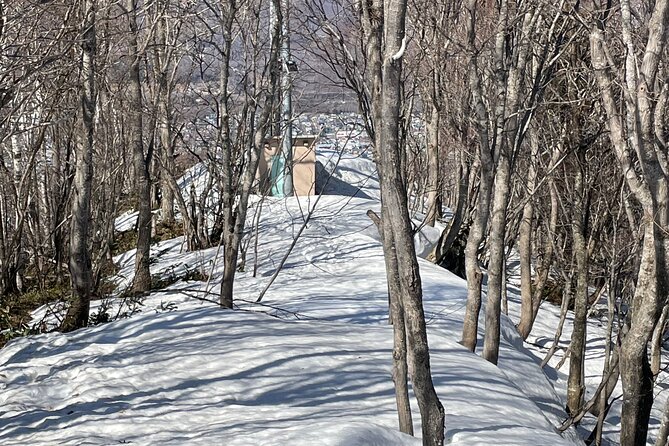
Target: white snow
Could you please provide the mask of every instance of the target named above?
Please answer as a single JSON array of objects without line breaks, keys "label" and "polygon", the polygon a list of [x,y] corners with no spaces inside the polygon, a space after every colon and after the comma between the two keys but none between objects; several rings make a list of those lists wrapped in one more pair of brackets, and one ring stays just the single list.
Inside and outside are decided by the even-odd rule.
[{"label": "white snow", "polygon": [[[0,350],[0,441],[3,445],[102,444],[219,445],[418,445],[421,441],[398,432],[391,371],[392,328],[387,323],[387,297],[383,256],[374,224],[364,215],[368,209],[379,210],[378,187],[371,161],[353,157],[342,159],[335,173],[341,182],[361,189],[365,197],[323,195],[312,218],[281,273],[260,304],[253,303],[270,278],[303,221],[307,206],[305,198],[264,199],[256,257],[250,228],[246,262],[235,283],[237,311],[222,311],[209,301],[217,301],[222,264],[215,247],[196,252],[184,252],[181,238],[167,241],[152,246],[152,274],[179,277],[194,268],[212,277],[210,283],[181,280],[132,304],[140,311],[129,318],[67,334],[54,333],[18,339]],[[465,281],[426,261],[420,260],[434,381],[446,411],[446,442],[459,445],[567,445],[580,443],[572,429],[561,435],[555,429],[564,420],[563,395],[537,365],[537,358],[523,345],[510,319],[503,317],[499,368],[459,345],[466,292]],[[132,281],[134,254],[131,250],[115,259],[120,268],[118,281],[120,289]],[[427,230],[418,248],[423,255],[439,234],[439,230]],[[108,302],[111,315],[128,311],[128,303],[118,299]],[[117,221],[117,227],[133,227],[130,213]],[[413,398],[415,432],[420,436],[420,416]],[[96,302],[91,312],[100,311],[101,303]],[[195,175],[187,183],[203,181]],[[539,327],[549,332],[550,322]],[[254,262],[259,273],[253,278]]]}]

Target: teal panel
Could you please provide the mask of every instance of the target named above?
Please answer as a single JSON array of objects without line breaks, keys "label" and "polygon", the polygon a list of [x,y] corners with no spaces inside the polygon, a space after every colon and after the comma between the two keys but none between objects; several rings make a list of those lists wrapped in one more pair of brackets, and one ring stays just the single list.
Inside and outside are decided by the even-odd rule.
[{"label": "teal panel", "polygon": [[271,195],[278,197],[284,197],[284,184],[285,178],[284,171],[284,167],[285,163],[282,155],[279,154],[272,156],[271,161],[270,179],[271,183]]}]

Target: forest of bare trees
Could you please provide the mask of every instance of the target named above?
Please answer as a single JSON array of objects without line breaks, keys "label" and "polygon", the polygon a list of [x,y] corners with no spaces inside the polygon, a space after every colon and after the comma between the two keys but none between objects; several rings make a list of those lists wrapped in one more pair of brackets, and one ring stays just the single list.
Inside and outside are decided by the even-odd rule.
[{"label": "forest of bare trees", "polygon": [[[526,340],[543,306],[558,305],[562,316],[554,339],[546,347],[545,366],[558,349],[565,324],[573,324],[566,354],[569,358],[565,430],[591,412],[599,421],[586,443],[602,445],[602,427],[612,403],[612,393],[619,379],[623,388],[620,441],[622,445],[668,444],[669,406],[656,440],[647,438],[656,379],[661,370],[669,309],[669,1],[403,0],[123,0],[0,1],[0,306],[3,310],[0,329],[21,333],[29,311],[46,302],[66,302],[60,330],[71,331],[89,325],[89,303],[110,293],[107,278],[114,274],[113,254],[136,247],[134,282],[127,295],[140,295],[152,289],[150,246],[164,231],[185,236],[188,251],[220,245],[224,266],[219,298],[221,307],[234,308],[234,284],[260,157],[268,137],[282,133],[279,110],[289,66],[281,55],[281,21],[291,20],[294,55],[300,66],[295,88],[303,77],[350,91],[371,139],[381,187],[381,215],[371,214],[382,240],[388,282],[390,317],[394,329],[393,372],[401,431],[413,434],[408,385],[416,397],[422,421],[423,445],[444,444],[444,410],[433,385],[412,216],[417,211],[429,227],[442,220],[445,228],[429,259],[466,278],[468,294],[460,344],[494,364],[499,360],[501,315],[507,312],[507,277],[510,263],[519,265],[521,309],[516,328]],[[594,396],[586,397],[584,367],[588,320],[603,305],[607,332],[604,370]],[[178,179],[185,169],[201,161],[211,174],[202,195],[180,190]],[[131,241],[116,233],[113,220],[126,209],[139,211]],[[424,124],[419,130],[410,125],[417,115]]]}]

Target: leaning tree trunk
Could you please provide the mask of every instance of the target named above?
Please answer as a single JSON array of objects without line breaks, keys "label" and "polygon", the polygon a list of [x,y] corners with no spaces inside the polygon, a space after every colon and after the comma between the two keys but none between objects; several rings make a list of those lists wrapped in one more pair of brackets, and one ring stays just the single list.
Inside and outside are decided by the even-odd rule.
[{"label": "leaning tree trunk", "polygon": [[455,199],[456,205],[448,225],[442,232],[438,241],[426,259],[436,264],[441,264],[447,254],[460,233],[464,220],[466,209],[469,203],[468,191],[469,187],[470,169],[461,150],[459,153],[460,159],[458,170],[458,186]]},{"label": "leaning tree trunk", "polygon": [[82,118],[82,138],[76,146],[76,167],[73,185],[72,206],[72,217],[70,229],[70,253],[69,268],[72,285],[72,301],[62,325],[63,331],[70,331],[87,325],[89,315],[91,291],[93,286],[93,278],[91,260],[89,250],[93,164],[92,159],[94,139],[94,123],[96,99],[95,80],[95,67],[94,63],[96,51],[95,12],[95,0],[85,0],[83,4],[84,19],[82,29],[82,85],[81,96]]}]

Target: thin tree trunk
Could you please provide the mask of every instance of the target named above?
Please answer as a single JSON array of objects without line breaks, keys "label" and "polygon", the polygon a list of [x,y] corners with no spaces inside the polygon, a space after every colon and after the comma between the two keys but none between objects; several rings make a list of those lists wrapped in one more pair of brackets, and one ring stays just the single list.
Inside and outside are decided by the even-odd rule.
[{"label": "thin tree trunk", "polygon": [[160,188],[161,194],[161,219],[168,224],[174,222],[175,216],[174,211],[175,195],[170,183],[170,176],[174,176],[174,145],[172,139],[171,120],[171,88],[168,76],[173,64],[167,48],[167,18],[165,9],[168,3],[164,0],[160,0],[156,5],[158,17],[156,23],[156,45],[154,62],[158,88],[158,115],[157,119],[160,144],[161,149],[160,154],[162,159],[161,163],[161,184]]},{"label": "thin tree trunk", "polygon": [[138,210],[136,255],[135,260],[135,276],[133,282],[133,292],[147,292],[151,287],[150,262],[151,227],[152,216],[151,211],[151,186],[149,177],[148,160],[144,153],[143,137],[142,108],[142,92],[140,70],[140,64],[141,58],[139,53],[138,38],[139,31],[137,21],[137,0],[126,0],[126,6],[130,32],[128,38],[128,46],[130,53],[129,79],[128,90],[130,99],[129,116],[129,135],[133,156],[133,165],[135,174],[137,206]]},{"label": "thin tree trunk", "polygon": [[587,280],[588,266],[588,256],[585,238],[586,214],[584,207],[584,189],[583,170],[584,154],[578,153],[579,162],[575,169],[573,210],[572,224],[573,249],[576,260],[576,273],[577,277],[574,304],[574,319],[570,347],[571,351],[569,373],[567,388],[567,412],[572,415],[577,413],[582,405],[585,388],[584,373],[585,349],[587,320],[588,286]]},{"label": "thin tree trunk", "polygon": [[503,281],[503,272],[505,255],[504,240],[506,229],[506,215],[510,189],[510,176],[511,172],[510,161],[506,155],[502,155],[498,164],[495,177],[495,188],[492,213],[491,227],[489,239],[490,251],[490,259],[488,271],[488,278],[483,355],[485,359],[494,364],[498,362],[500,335],[500,320],[502,289],[506,285]]},{"label": "thin tree trunk", "polygon": [[416,395],[421,416],[423,445],[442,445],[444,440],[444,409],[438,398],[432,381],[429,352],[424,311],[422,304],[422,286],[409,215],[406,190],[402,177],[399,144],[399,115],[402,63],[405,41],[406,0],[389,0],[384,3],[384,35],[385,47],[383,52],[381,102],[380,149],[382,170],[382,218],[389,223],[392,230],[400,280],[408,344],[409,367],[414,391]]},{"label": "thin tree trunk", "polygon": [[[594,441],[597,446],[602,445],[602,438],[604,422],[609,408],[609,399],[618,382],[619,372],[619,359],[617,346],[613,341],[613,332],[615,312],[615,303],[618,296],[615,290],[614,268],[611,268],[612,274],[610,278],[607,302],[607,329],[605,343],[605,362],[602,375],[602,379],[607,381],[605,389],[600,393],[599,398],[598,405],[593,407],[592,413],[597,416],[597,423],[594,432]],[[614,233],[614,244],[616,235]]]},{"label": "thin tree trunk", "polygon": [[488,112],[483,100],[483,92],[478,71],[478,52],[475,44],[476,0],[468,0],[466,7],[469,16],[466,20],[470,66],[469,75],[469,83],[474,105],[475,125],[479,138],[480,180],[478,202],[465,249],[465,272],[467,280],[467,299],[463,324],[463,330],[461,344],[473,352],[476,348],[478,332],[478,322],[481,305],[482,274],[478,260],[478,254],[480,246],[484,239],[488,221],[493,177],[493,162],[488,129]]},{"label": "thin tree trunk", "polygon": [[[534,197],[528,197],[524,206],[519,231],[519,236],[518,247],[520,258],[520,275],[521,287],[520,285],[521,298],[520,321],[518,325],[518,329],[519,333],[524,340],[529,336],[534,320],[534,311],[532,275],[532,241],[534,213]],[[528,193],[534,193],[536,186],[537,169],[536,164],[539,158],[539,143],[536,136],[536,130],[531,131],[531,154],[530,163],[527,181],[527,187]]]},{"label": "thin tree trunk", "polygon": [[[519,34],[521,37],[512,50],[517,54],[509,64],[505,63],[508,41],[509,3],[505,0],[501,0],[495,40],[494,68],[497,102],[495,109],[496,143],[495,155],[496,159],[495,182],[490,234],[490,260],[488,270],[488,282],[483,357],[495,365],[498,360],[500,336],[500,305],[502,290],[507,285],[503,281],[502,272],[505,265],[504,246],[507,222],[507,210],[510,194],[510,184],[513,166],[512,157],[519,151],[525,129],[520,124],[519,97],[527,62],[530,57],[529,44],[529,37],[537,16],[534,6],[528,5],[524,12]],[[526,119],[531,119],[531,114]]]},{"label": "thin tree trunk", "polygon": [[392,375],[394,384],[400,431],[413,436],[413,424],[408,389],[408,372],[405,319],[401,298],[401,288],[399,280],[399,273],[395,249],[393,245],[392,232],[383,227],[382,221],[372,210],[366,213],[376,225],[383,243],[384,250],[392,254],[385,258],[389,297],[390,313],[390,319],[393,326],[393,366]]},{"label": "thin tree trunk", "polygon": [[[220,305],[224,308],[232,308],[234,295],[234,278],[236,272],[241,240],[243,236],[248,208],[249,198],[256,174],[261,153],[264,148],[267,134],[271,124],[270,119],[275,103],[274,91],[278,88],[278,74],[276,70],[269,70],[269,82],[262,103],[260,116],[255,119],[255,108],[250,114],[248,121],[256,125],[249,125],[248,139],[252,144],[242,147],[239,151],[246,155],[246,159],[239,175],[240,179],[239,184],[235,184],[232,180],[233,171],[240,168],[234,163],[243,163],[242,159],[233,158],[233,149],[230,131],[230,119],[228,107],[229,95],[224,95],[220,100],[219,136],[222,148],[222,162],[224,171],[223,186],[223,229],[222,238],[224,245],[224,270],[220,293]],[[232,28],[237,12],[237,3],[221,1],[221,24],[223,35],[220,83],[222,93],[228,91],[232,39]],[[279,0],[271,0],[280,18],[275,23],[268,64],[270,68],[278,65],[280,26],[282,13]]]},{"label": "thin tree trunk", "polygon": [[427,123],[427,160],[428,164],[427,181],[427,213],[425,221],[428,226],[434,226],[436,222],[437,218],[441,216],[441,211],[438,207],[440,203],[439,196],[439,139],[440,113],[438,107],[433,104],[429,114],[429,119]]},{"label": "thin tree trunk", "polygon": [[[220,28],[222,33],[222,41],[220,45],[220,53],[221,61],[219,84],[222,95],[219,102],[219,139],[222,150],[223,180],[222,190],[223,214],[223,228],[222,237],[224,248],[224,269],[220,292],[220,303],[223,308],[233,309],[233,300],[234,278],[236,272],[240,238],[235,232],[235,219],[239,218],[235,212],[235,201],[238,191],[233,182],[233,165],[237,160],[233,158],[233,150],[230,131],[229,97],[227,93],[229,84],[232,41],[232,28],[237,10],[236,0],[231,2],[221,2]],[[277,7],[277,11],[282,12]]]},{"label": "thin tree trunk", "polygon": [[523,339],[527,339],[531,331],[537,316],[542,300],[544,290],[548,280],[551,266],[553,261],[554,241],[554,236],[557,232],[559,202],[553,178],[549,182],[551,208],[548,226],[546,230],[544,247],[543,251],[544,255],[538,269],[536,281],[533,292],[531,314],[521,313],[521,318],[518,329]]},{"label": "thin tree trunk", "polygon": [[557,350],[558,348],[564,325],[568,313],[568,309],[571,298],[572,291],[571,290],[571,284],[568,280],[564,287],[562,298],[560,316],[552,344],[540,365],[542,368],[546,366]]},{"label": "thin tree trunk", "polygon": [[61,327],[66,332],[88,325],[91,293],[93,283],[92,268],[89,250],[91,211],[91,201],[93,166],[92,159],[94,140],[94,125],[96,101],[95,76],[96,32],[95,27],[96,17],[95,0],[87,0],[82,3],[84,18],[82,29],[82,89],[81,96],[82,118],[82,136],[76,147],[77,156],[72,199],[72,218],[70,230],[70,256],[69,267],[72,284],[72,301]]}]

